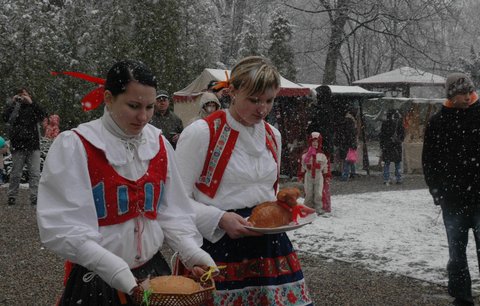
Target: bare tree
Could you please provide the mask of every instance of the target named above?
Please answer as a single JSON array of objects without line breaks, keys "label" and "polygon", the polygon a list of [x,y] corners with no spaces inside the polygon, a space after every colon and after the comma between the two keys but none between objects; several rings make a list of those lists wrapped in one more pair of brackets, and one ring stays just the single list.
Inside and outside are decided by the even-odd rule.
[{"label": "bare tree", "polygon": [[[387,69],[393,69],[400,60],[407,63],[415,63],[426,61],[437,64],[441,62],[438,47],[442,42],[441,37],[436,36],[437,25],[447,18],[452,18],[450,13],[454,8],[454,0],[390,0],[384,1],[362,0],[320,0],[311,4],[313,8],[308,8],[290,5],[288,1],[284,0],[283,5],[310,15],[327,14],[329,22],[329,32],[322,84],[336,84],[338,62],[350,56],[349,61],[344,61],[341,67],[345,73],[345,64],[349,63],[354,66],[349,67],[346,75],[350,82],[360,75],[355,76],[355,67],[363,66],[363,73],[370,73],[369,63],[354,63],[359,59],[371,56],[363,48],[373,44],[383,43],[389,46],[389,56]],[[366,37],[378,40],[359,43],[358,37]],[[345,51],[342,47],[349,43],[358,43],[354,48],[351,44]],[[386,60],[384,55],[381,55],[382,63]],[[358,59],[352,57],[354,50]],[[365,32],[360,35],[355,36],[357,32]],[[370,32],[379,35],[366,35]],[[346,52],[346,56],[342,56],[342,52]]]}]

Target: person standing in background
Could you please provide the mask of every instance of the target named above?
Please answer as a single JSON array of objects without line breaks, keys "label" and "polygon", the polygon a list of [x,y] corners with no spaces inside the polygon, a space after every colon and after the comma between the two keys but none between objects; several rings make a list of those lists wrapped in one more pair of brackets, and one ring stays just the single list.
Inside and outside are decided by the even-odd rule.
[{"label": "person standing in background", "polygon": [[476,244],[477,260],[480,260],[480,106],[474,85],[468,76],[462,73],[453,73],[448,76],[445,84],[447,99],[439,112],[431,117],[426,127],[423,146],[422,161],[424,176],[435,205],[440,205],[447,236],[449,251],[449,260],[447,265],[448,279],[448,293],[455,298],[453,305],[474,305],[472,294],[472,286],[466,252],[469,236],[469,230],[472,229]]},{"label": "person standing in background", "polygon": [[[319,132],[322,137],[322,141],[321,148],[322,152],[327,158],[328,171],[324,175],[323,190],[322,194],[323,210],[330,212],[331,210],[331,203],[330,184],[332,177],[332,158],[335,159],[334,140],[334,126],[331,121],[331,119],[334,115],[334,110],[331,102],[325,92],[321,90],[321,86],[316,88],[316,102],[309,111],[309,118],[307,124],[307,140],[312,132]],[[301,169],[301,155],[299,159],[299,169]]]},{"label": "person standing in background", "polygon": [[183,131],[183,125],[182,121],[170,108],[170,98],[167,92],[161,89],[156,96],[156,100],[154,116],[152,118],[151,124],[160,129],[161,129],[163,134],[167,139],[173,147],[175,149],[180,133]]},{"label": "person standing in background", "polygon": [[390,177],[390,163],[394,162],[396,183],[401,185],[402,181],[401,171],[402,151],[402,143],[405,137],[405,130],[399,111],[393,109],[388,111],[386,120],[382,123],[380,135],[380,146],[382,153],[382,158],[384,163],[383,172],[383,176],[384,184],[388,186],[391,184]]},{"label": "person standing in background", "polygon": [[42,123],[45,135],[44,135],[47,139],[52,140],[56,138],[60,132],[59,123],[60,125],[60,119],[59,115],[55,114],[51,114],[48,118],[44,119],[43,123]]},{"label": "person standing in background", "polygon": [[197,116],[192,119],[190,123],[192,123],[196,120],[205,118],[206,117],[216,111],[220,109],[221,109],[221,105],[219,101],[216,96],[213,93],[209,92],[203,92],[200,98],[199,105],[199,111]]},{"label": "person standing in background", "polygon": [[354,178],[356,173],[355,162],[347,159],[347,155],[350,149],[356,151],[357,147],[357,124],[356,120],[354,116],[355,112],[349,109],[345,114],[341,125],[340,126],[340,130],[336,133],[335,137],[337,141],[338,149],[338,155],[341,162],[343,162],[342,173],[340,180],[343,181],[347,181],[351,178]]},{"label": "person standing in background", "polygon": [[30,201],[31,205],[36,205],[37,201],[37,196],[38,184],[40,176],[40,158],[41,154],[40,149],[40,134],[38,126],[47,115],[43,108],[33,100],[29,92],[26,88],[21,88],[13,98],[12,103],[8,104],[3,113],[3,120],[7,123],[9,130],[10,148],[12,155],[12,161],[13,165],[9,180],[8,199],[8,205],[15,205],[24,166],[26,165],[29,179]]},{"label": "person standing in background", "polygon": [[6,180],[5,177],[5,171],[4,158],[4,154],[8,153],[9,149],[9,145],[8,144],[3,137],[0,136],[0,185],[4,184]]}]

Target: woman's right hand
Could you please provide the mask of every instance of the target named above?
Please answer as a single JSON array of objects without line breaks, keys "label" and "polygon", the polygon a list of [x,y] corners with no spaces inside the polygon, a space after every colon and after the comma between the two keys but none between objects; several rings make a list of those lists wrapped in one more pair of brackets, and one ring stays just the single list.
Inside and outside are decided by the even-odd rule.
[{"label": "woman's right hand", "polygon": [[239,215],[235,213],[231,212],[226,212],[221,218],[219,222],[219,227],[225,231],[231,239],[236,239],[247,236],[260,236],[264,234],[262,234],[245,228],[245,226],[252,226],[252,224]]},{"label": "woman's right hand", "polygon": [[133,296],[136,292],[141,290],[142,289],[140,284],[139,284],[133,288],[128,294],[128,295]]}]

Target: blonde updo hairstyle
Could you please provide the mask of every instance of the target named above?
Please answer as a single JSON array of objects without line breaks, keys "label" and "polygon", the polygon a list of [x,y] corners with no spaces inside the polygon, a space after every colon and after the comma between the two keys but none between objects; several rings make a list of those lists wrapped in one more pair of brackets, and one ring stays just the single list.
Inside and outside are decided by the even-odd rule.
[{"label": "blonde updo hairstyle", "polygon": [[245,90],[249,96],[256,94],[263,94],[266,90],[271,88],[278,89],[280,86],[280,75],[277,70],[269,60],[263,57],[257,56],[252,56],[241,59],[231,70],[231,76],[230,81],[234,88],[240,90]]}]

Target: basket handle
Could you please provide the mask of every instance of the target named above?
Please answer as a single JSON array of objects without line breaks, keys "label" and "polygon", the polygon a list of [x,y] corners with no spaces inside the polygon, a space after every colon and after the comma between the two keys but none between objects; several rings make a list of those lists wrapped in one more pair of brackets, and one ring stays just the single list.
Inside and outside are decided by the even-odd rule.
[{"label": "basket handle", "polygon": [[176,252],[174,252],[170,259],[170,265],[172,269],[172,275],[179,275],[179,274],[180,267],[182,264],[179,259],[179,255],[178,251]]},{"label": "basket handle", "polygon": [[172,255],[171,259],[172,275],[188,276],[191,274],[190,270],[187,269],[180,259],[179,256],[178,252],[176,252]]}]

